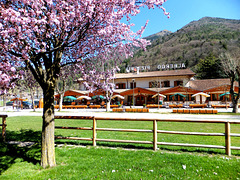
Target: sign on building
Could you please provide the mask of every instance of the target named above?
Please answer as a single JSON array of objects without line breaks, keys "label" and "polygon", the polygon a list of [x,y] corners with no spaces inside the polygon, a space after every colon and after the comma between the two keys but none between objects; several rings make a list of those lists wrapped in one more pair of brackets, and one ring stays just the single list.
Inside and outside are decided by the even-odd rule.
[{"label": "sign on building", "polygon": [[161,70],[174,69],[178,69],[185,68],[185,64],[184,63],[181,63],[177,64],[166,64],[158,65],[157,69]]},{"label": "sign on building", "polygon": [[[181,69],[186,68],[184,63],[179,63],[177,64],[166,64],[158,65],[157,68],[159,70],[177,69]],[[128,67],[126,68],[126,72],[132,72],[147,71],[151,70],[151,67],[149,66],[136,66],[134,67]]]}]

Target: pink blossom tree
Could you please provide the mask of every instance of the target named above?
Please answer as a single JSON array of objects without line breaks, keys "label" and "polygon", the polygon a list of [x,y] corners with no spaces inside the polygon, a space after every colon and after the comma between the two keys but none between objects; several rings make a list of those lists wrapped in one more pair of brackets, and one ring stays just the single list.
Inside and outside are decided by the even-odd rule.
[{"label": "pink blossom tree", "polygon": [[0,95],[4,96],[3,97],[3,101],[4,111],[6,107],[6,95],[10,89],[13,89],[18,81],[18,80],[22,79],[24,72],[21,70],[17,70],[8,58],[9,57],[1,56],[0,57]]},{"label": "pink blossom tree", "polygon": [[64,94],[66,90],[71,88],[73,84],[69,83],[70,78],[73,79],[77,79],[78,77],[81,73],[80,69],[74,64],[75,65],[70,65],[63,67],[59,75],[58,81],[56,85],[56,89],[58,94],[59,94],[59,111],[63,110],[62,109],[63,100]]},{"label": "pink blossom tree", "polygon": [[0,57],[1,58],[0,61],[0,94],[5,94],[9,91],[7,90],[14,88],[16,84],[16,81],[22,78],[23,72],[24,71],[17,71],[15,67],[7,60],[3,60],[4,58],[5,57]]},{"label": "pink blossom tree", "polygon": [[105,65],[99,65],[98,67],[100,68],[93,68],[97,66],[95,65],[97,64],[90,62],[89,63],[81,65],[79,65],[79,66],[82,71],[85,88],[92,92],[99,89],[103,90],[104,93],[105,91],[106,99],[106,111],[110,111],[110,101],[113,94],[114,88],[115,86],[113,82],[114,80],[114,75],[118,69],[117,68],[107,69],[106,69],[103,67],[101,67]]},{"label": "pink blossom tree", "polygon": [[118,50],[114,51],[113,50],[109,53],[110,52],[106,52],[99,54],[98,55],[98,56],[94,58],[85,60],[85,62],[77,65],[81,71],[83,83],[87,89],[91,92],[100,89],[105,93],[106,99],[106,111],[110,111],[110,103],[115,87],[114,81],[115,75],[120,69],[118,67],[118,62],[121,62],[121,57],[125,55],[126,54],[120,54]]},{"label": "pink blossom tree", "polygon": [[[54,131],[54,91],[58,77],[62,67],[71,64],[75,64],[92,58],[103,52],[110,52],[114,49],[118,49],[119,53],[130,54],[132,45],[144,48],[148,44],[146,40],[140,38],[145,26],[135,33],[131,31],[131,16],[135,16],[140,12],[140,8],[145,6],[149,8],[161,8],[166,15],[168,15],[162,5],[167,0],[142,0],[138,1],[134,0],[43,0],[14,0],[8,1],[4,0],[0,0],[0,42],[3,55],[10,58],[14,62],[18,62],[29,68],[34,77],[41,87],[44,95],[43,123],[42,128],[42,149],[41,164],[44,168],[55,166]],[[125,17],[126,23],[120,21]]]},{"label": "pink blossom tree", "polygon": [[25,70],[24,75],[22,81],[21,81],[17,84],[26,91],[27,90],[29,90],[30,94],[33,107],[33,111],[36,111],[35,105],[36,105],[34,101],[34,97],[35,93],[39,87],[39,84],[38,84],[30,71],[31,70]]}]

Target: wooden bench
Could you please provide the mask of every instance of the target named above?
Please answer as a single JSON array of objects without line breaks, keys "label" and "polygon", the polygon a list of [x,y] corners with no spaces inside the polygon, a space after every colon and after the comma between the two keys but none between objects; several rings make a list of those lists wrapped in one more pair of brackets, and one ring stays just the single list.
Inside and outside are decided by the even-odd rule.
[{"label": "wooden bench", "polygon": [[194,108],[206,108],[207,106],[207,104],[190,104],[189,107]]},{"label": "wooden bench", "polygon": [[[120,106],[118,105],[110,105],[110,108],[118,108]],[[106,105],[103,106],[106,108]]]},{"label": "wooden bench", "polygon": [[175,104],[171,104],[170,106],[169,104],[169,108],[182,108],[183,106],[183,104],[177,104],[179,105]]},{"label": "wooden bench", "polygon": [[2,141],[5,142],[6,140],[6,128],[7,124],[6,123],[6,117],[7,119],[8,115],[0,115],[0,116],[2,119],[2,124],[0,124],[1,127],[2,125]]},{"label": "wooden bench", "polygon": [[153,104],[149,104],[145,106],[148,108],[159,108],[157,107],[161,108],[163,106],[161,105]]},{"label": "wooden bench", "polygon": [[216,109],[217,108],[229,108],[230,107],[229,103],[228,105],[213,105],[215,104],[211,105],[212,107],[212,108]]},{"label": "wooden bench", "polygon": [[171,112],[176,113],[183,113],[187,114],[185,113],[190,114],[217,114],[218,112],[218,111],[214,109],[215,110],[211,109],[173,109],[173,111]]},{"label": "wooden bench", "polygon": [[[83,109],[87,108],[87,105],[64,105],[63,104],[62,109],[79,109],[83,108]],[[54,107],[55,109],[59,109],[59,105],[55,105]]]},{"label": "wooden bench", "polygon": [[127,108],[126,107],[125,112],[149,112],[149,109],[147,108]]},{"label": "wooden bench", "polygon": [[94,108],[98,109],[101,108],[101,105],[89,105],[89,108],[93,109]]},{"label": "wooden bench", "polygon": [[124,112],[126,110],[122,108],[113,108],[112,111],[115,112]]},{"label": "wooden bench", "polygon": [[64,105],[63,104],[62,109],[73,109],[73,105]]}]

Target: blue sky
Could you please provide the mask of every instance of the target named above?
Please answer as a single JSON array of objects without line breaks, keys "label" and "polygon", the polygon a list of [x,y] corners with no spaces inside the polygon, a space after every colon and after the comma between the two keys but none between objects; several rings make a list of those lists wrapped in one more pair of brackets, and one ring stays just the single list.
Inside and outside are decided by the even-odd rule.
[{"label": "blue sky", "polygon": [[147,20],[150,20],[147,27],[143,34],[143,37],[159,32],[162,30],[166,29],[174,32],[181,28],[187,24],[194,20],[198,20],[203,17],[209,16],[210,17],[217,17],[229,19],[240,19],[240,0],[168,0],[164,4],[164,6],[169,13],[170,11],[170,17],[168,20],[167,16],[163,15],[162,10],[158,9],[150,10],[147,8],[142,8],[140,14],[132,18],[132,22],[136,25],[131,29],[135,32],[140,29],[140,27],[144,25]]}]

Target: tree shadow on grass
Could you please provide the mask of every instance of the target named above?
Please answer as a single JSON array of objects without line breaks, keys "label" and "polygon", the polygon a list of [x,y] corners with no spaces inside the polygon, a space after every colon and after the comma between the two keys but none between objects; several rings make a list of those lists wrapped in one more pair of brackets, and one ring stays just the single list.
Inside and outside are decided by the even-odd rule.
[{"label": "tree shadow on grass", "polygon": [[3,143],[1,138],[0,141],[1,141],[0,146],[0,155],[1,153],[0,160],[0,174],[1,174],[14,164],[15,162],[24,161],[35,164],[40,163],[41,153],[41,132],[39,131],[27,130],[23,130],[19,131],[8,131],[6,132],[7,136],[6,143]]},{"label": "tree shadow on grass", "polygon": [[[105,142],[97,142],[97,146],[107,147],[112,148],[118,148],[133,149],[137,149],[141,150],[140,149],[144,150],[145,148],[145,150],[154,149],[150,146],[145,146],[138,144],[121,143]],[[68,140],[62,141],[57,140],[56,142],[55,140],[55,144],[59,145],[61,144],[81,146],[92,146],[92,143],[90,142],[80,142],[75,140],[75,141]]]}]

